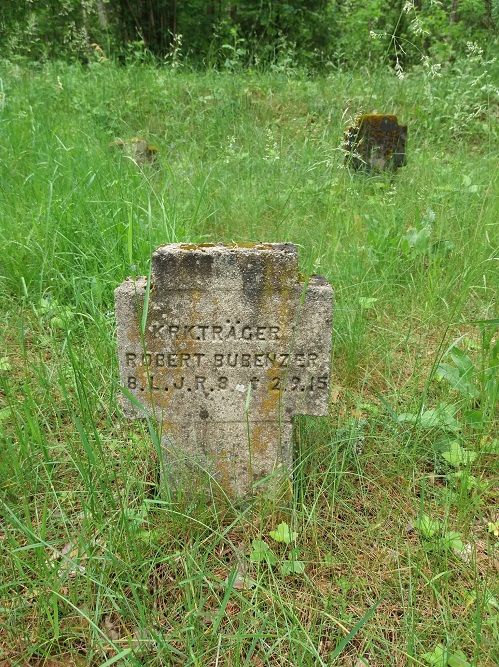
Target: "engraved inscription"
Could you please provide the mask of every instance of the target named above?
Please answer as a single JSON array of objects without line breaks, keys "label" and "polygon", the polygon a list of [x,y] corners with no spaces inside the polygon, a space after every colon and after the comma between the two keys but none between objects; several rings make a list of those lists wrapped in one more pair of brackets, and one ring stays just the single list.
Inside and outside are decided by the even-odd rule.
[{"label": "engraved inscription", "polygon": [[[148,326],[148,330],[155,338],[192,340],[203,341],[232,341],[238,340],[257,341],[276,341],[281,339],[279,326],[271,325],[256,326],[242,323],[238,320],[233,323],[228,319],[225,324],[190,324],[153,322]],[[166,319],[168,317],[163,313],[162,317]]]},{"label": "engraved inscription", "polygon": [[147,352],[141,355],[131,352],[125,352],[126,366],[134,369],[140,366],[163,368],[191,368],[203,366],[209,368],[235,367],[248,368],[285,368],[292,364],[306,368],[314,368],[318,358],[318,353],[297,353],[291,354],[285,353],[267,352],[241,353],[237,352],[231,353],[214,353],[210,355],[205,353],[153,353]]},{"label": "engraved inscription", "polygon": [[[246,392],[249,385],[256,393],[293,392],[313,393],[328,392],[329,376],[316,374],[324,371],[319,362],[320,355],[316,352],[300,350],[285,352],[275,348],[282,344],[280,327],[276,325],[250,325],[228,319],[224,324],[162,324],[154,321],[148,327],[154,338],[162,338],[167,350],[159,352],[147,350],[141,354],[131,351],[125,351],[124,358],[128,370],[127,385],[131,390],[165,393],[190,392],[206,394],[231,391]],[[189,341],[201,341],[195,346],[205,352],[181,351],[177,349],[188,349]],[[217,341],[224,341],[223,351],[213,351],[213,344]],[[244,377],[244,368],[257,373]],[[166,351],[172,347],[176,351]]]},{"label": "engraved inscription", "polygon": [[[222,390],[240,391],[240,382],[231,383],[228,377],[224,376],[209,378],[205,376],[195,376],[187,382],[185,376],[171,380],[169,383],[158,386],[158,376],[150,375],[148,379],[148,391],[162,391],[166,392],[174,390],[210,392]],[[252,390],[265,389],[269,391],[289,391],[314,392],[327,391],[329,379],[329,375],[303,377],[294,375],[290,378],[280,377],[271,377],[265,383],[260,378],[252,377],[247,380],[247,385],[251,384]],[[129,389],[144,391],[146,388],[136,376],[129,375],[127,379],[127,385]]]},{"label": "engraved inscription", "polygon": [[125,358],[127,367],[148,366],[175,368],[184,366],[189,367],[200,367],[202,358],[207,355],[200,353],[194,353],[190,354],[184,353],[158,353],[154,354],[148,352],[141,355],[131,352],[125,352]]}]

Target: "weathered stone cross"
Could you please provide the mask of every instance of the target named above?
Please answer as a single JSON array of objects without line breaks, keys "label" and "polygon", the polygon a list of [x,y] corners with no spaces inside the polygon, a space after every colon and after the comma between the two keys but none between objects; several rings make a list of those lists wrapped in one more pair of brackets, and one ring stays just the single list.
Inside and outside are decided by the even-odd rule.
[{"label": "weathered stone cross", "polygon": [[[295,414],[327,415],[330,380],[333,289],[324,277],[311,276],[307,284],[298,274],[297,249],[290,243],[262,244],[172,244],[159,247],[152,255],[152,277],[145,326],[141,329],[147,286],[146,278],[128,279],[115,290],[119,361],[121,382],[145,409],[161,422],[165,482],[190,488],[198,484],[195,480],[207,472],[232,496],[247,496],[266,487],[275,472],[289,474],[292,464],[292,422]],[[126,416],[132,418],[144,416],[127,397],[121,402]]]}]

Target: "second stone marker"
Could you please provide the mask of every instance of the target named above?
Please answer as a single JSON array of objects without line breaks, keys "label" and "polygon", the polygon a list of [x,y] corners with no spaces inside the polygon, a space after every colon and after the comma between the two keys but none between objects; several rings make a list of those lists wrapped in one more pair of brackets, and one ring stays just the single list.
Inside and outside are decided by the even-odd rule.
[{"label": "second stone marker", "polygon": [[[323,276],[311,276],[307,284],[299,278],[297,250],[291,243],[262,244],[171,244],[159,247],[153,254],[151,285],[144,330],[141,326],[147,288],[146,278],[127,279],[115,292],[119,360],[121,383],[147,411],[161,422],[164,480],[167,484],[190,486],[208,472],[229,495],[243,497],[265,488],[260,482],[276,472],[288,476],[292,466],[292,424],[295,414],[327,415],[329,399],[333,297],[332,287]],[[127,417],[134,418],[143,416],[138,408],[125,397],[122,406]]]}]

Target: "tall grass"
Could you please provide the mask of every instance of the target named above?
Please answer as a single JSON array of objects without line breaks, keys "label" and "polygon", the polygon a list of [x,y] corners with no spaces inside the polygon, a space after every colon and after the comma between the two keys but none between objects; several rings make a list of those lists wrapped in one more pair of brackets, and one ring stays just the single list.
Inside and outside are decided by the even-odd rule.
[{"label": "tall grass", "polygon": [[[469,60],[433,79],[422,69],[400,80],[387,73],[339,72],[314,80],[298,73],[202,74],[98,63],[85,68],[56,64],[31,69],[4,62],[1,68],[0,295],[3,346],[0,355],[0,478],[2,524],[0,528],[0,657],[12,665],[392,665],[444,663],[464,659],[472,665],[491,666],[499,663],[498,557],[493,528],[497,517],[497,406],[484,424],[472,429],[463,416],[472,405],[434,374],[442,356],[455,339],[488,378],[498,372],[493,340],[486,350],[476,321],[497,318],[499,237],[497,187],[497,94],[487,76],[474,86],[484,67]],[[302,269],[326,274],[336,291],[332,408],[330,418],[297,420],[294,495],[292,506],[265,498],[241,508],[210,494],[164,496],[158,489],[158,459],[147,424],[125,422],[119,408],[112,290],[129,274],[148,274],[151,252],[158,244],[176,241],[246,241],[292,241],[299,246]],[[343,130],[358,112],[395,112],[409,127],[408,165],[393,176],[356,174],[344,168],[340,147]],[[286,550],[268,535],[284,519],[296,532],[304,573],[284,577],[278,567],[248,562],[253,539],[267,540],[281,563]],[[449,431],[438,420],[428,427],[399,419],[404,412],[419,416],[441,403],[452,406],[459,428],[450,435],[478,456],[459,479],[442,453],[449,445]],[[157,164],[140,166],[108,145],[116,139],[142,136],[158,147]],[[424,515],[442,523],[433,536],[422,521]],[[451,531],[459,533],[464,549],[450,547]]]}]

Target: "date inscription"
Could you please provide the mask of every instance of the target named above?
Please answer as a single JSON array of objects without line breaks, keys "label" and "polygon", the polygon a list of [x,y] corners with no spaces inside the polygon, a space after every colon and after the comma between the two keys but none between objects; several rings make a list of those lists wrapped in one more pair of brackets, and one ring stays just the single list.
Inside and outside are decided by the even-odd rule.
[{"label": "date inscription", "polygon": [[[254,376],[248,380],[248,385],[243,385],[239,383],[231,383],[228,377],[222,376],[215,378],[210,378],[201,375],[197,375],[187,381],[184,376],[174,379],[168,384],[160,383],[155,375],[149,375],[147,391],[175,391],[200,392],[204,393],[218,391],[232,391],[245,392],[250,384],[253,391],[263,389],[269,392],[307,392],[328,391],[328,375],[302,377],[295,375],[287,378],[273,377],[266,380]],[[129,375],[127,379],[127,385],[129,389],[143,391],[147,390],[135,375]]]}]

